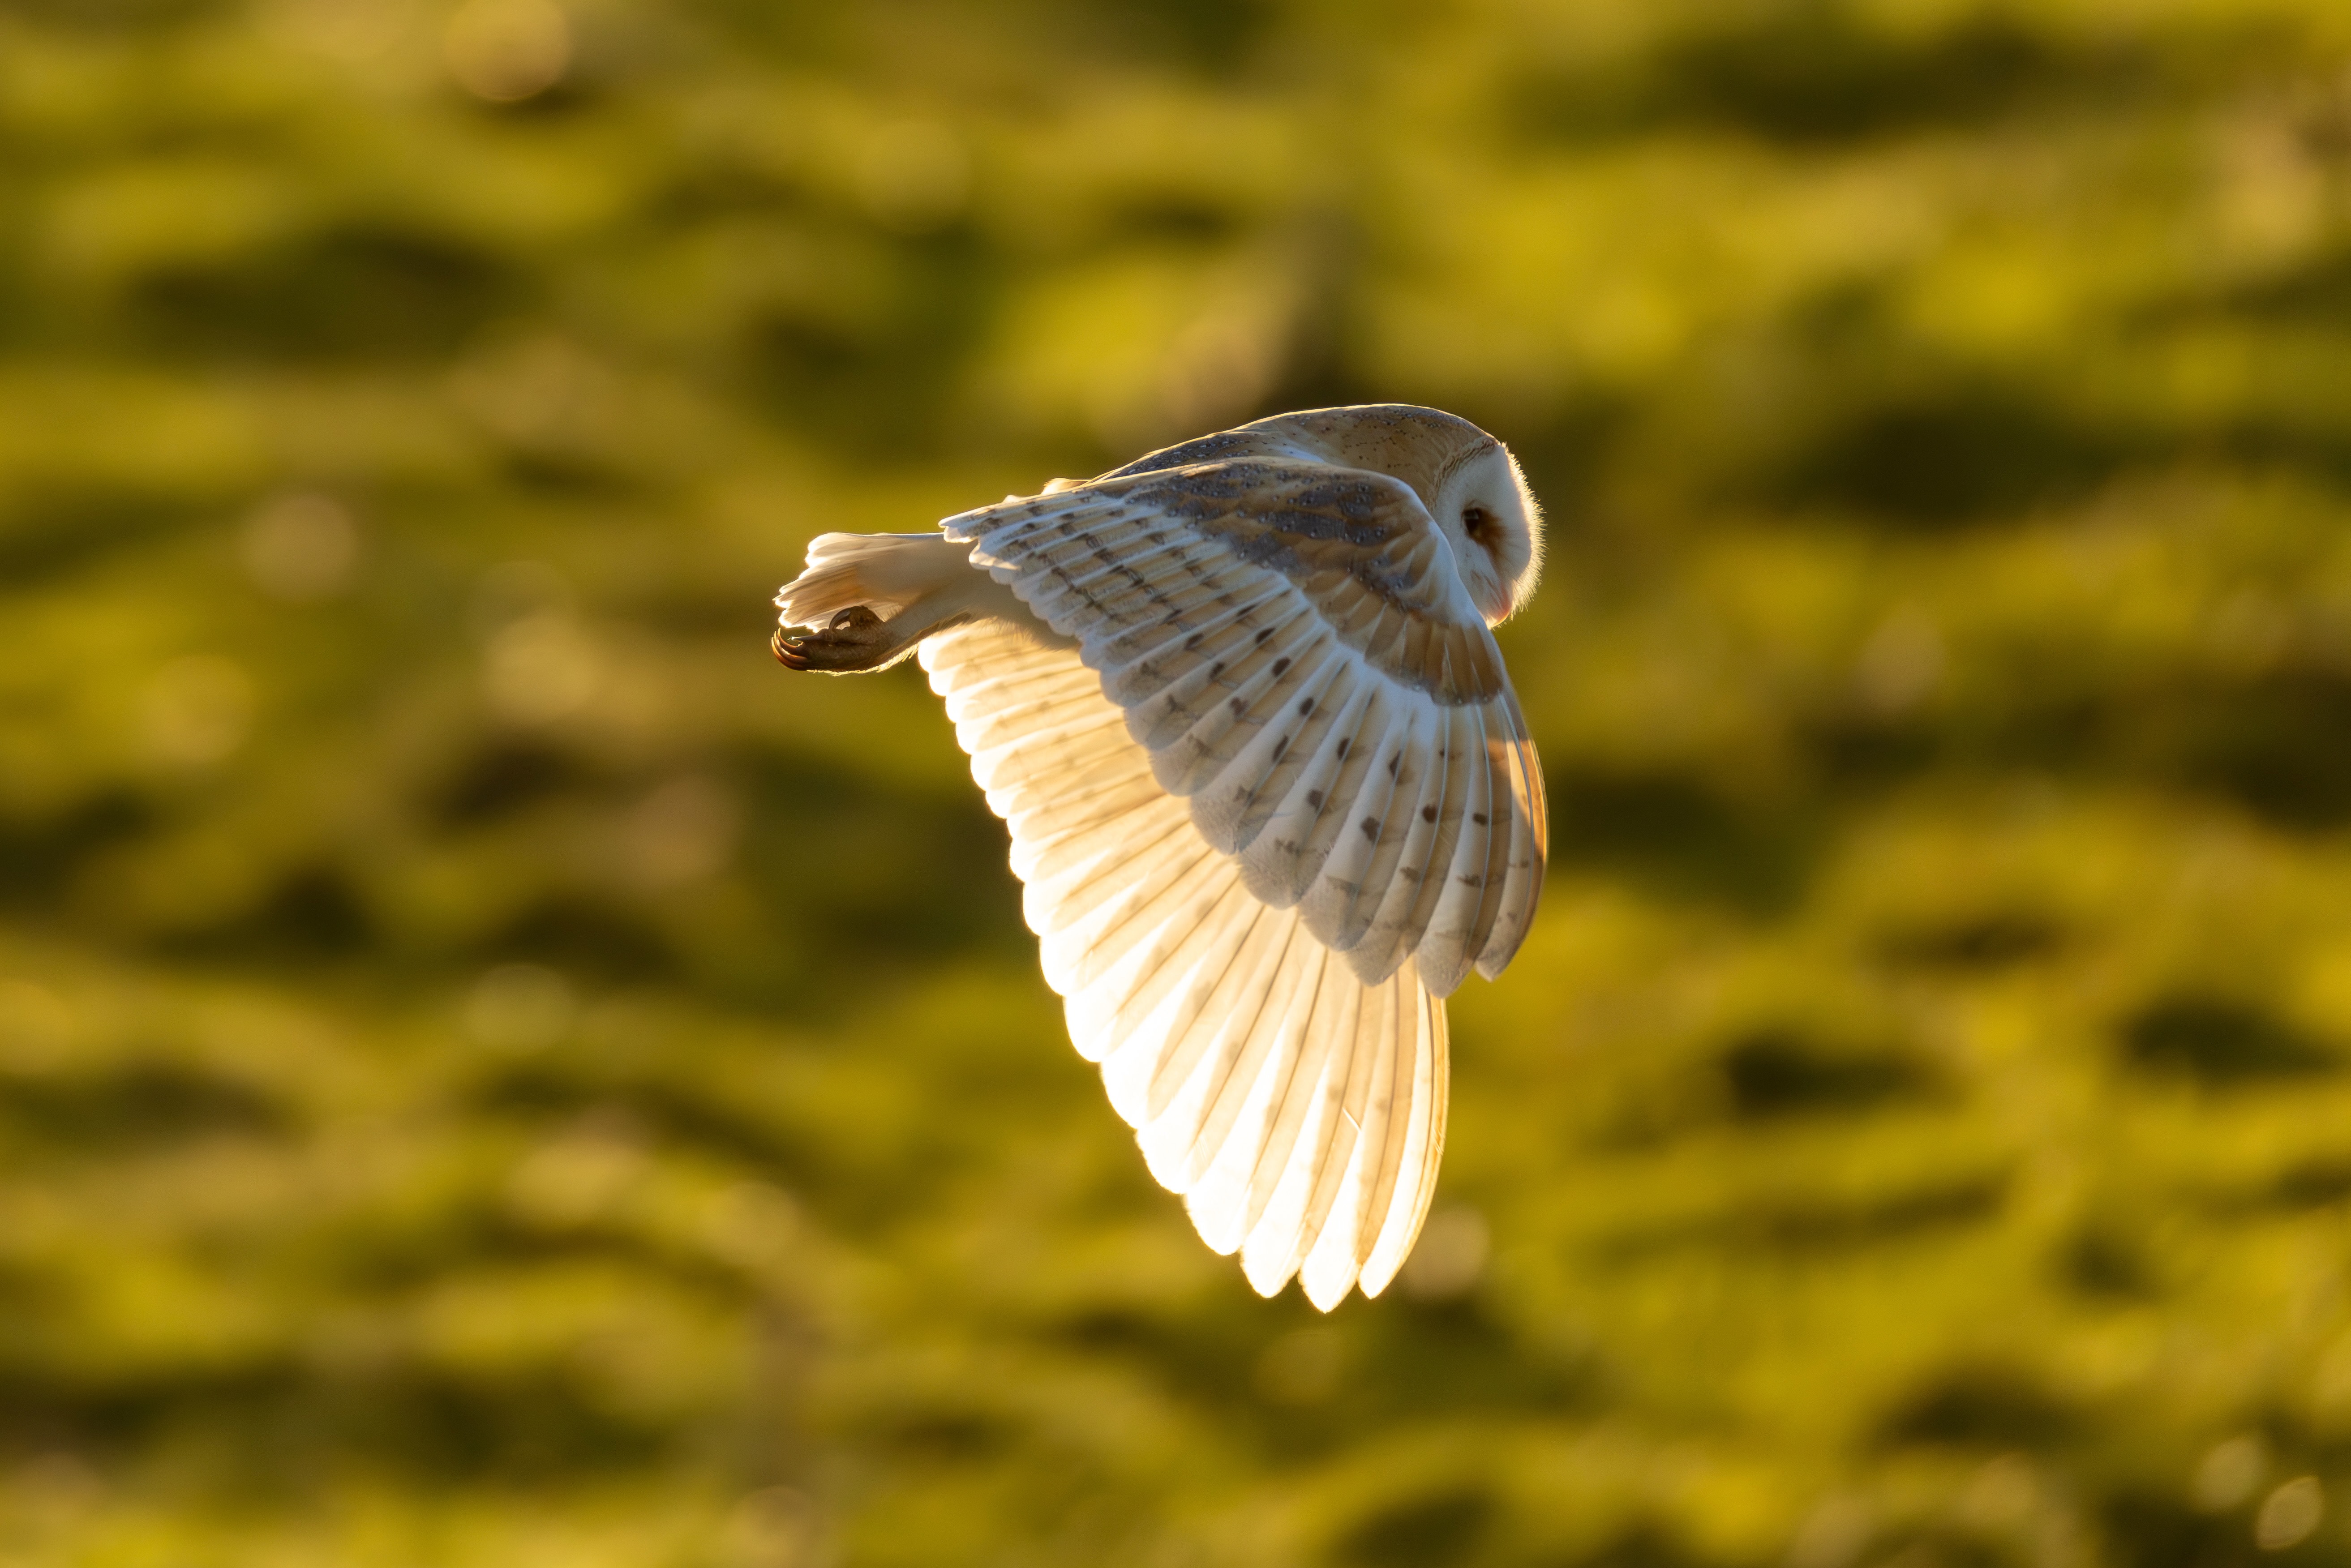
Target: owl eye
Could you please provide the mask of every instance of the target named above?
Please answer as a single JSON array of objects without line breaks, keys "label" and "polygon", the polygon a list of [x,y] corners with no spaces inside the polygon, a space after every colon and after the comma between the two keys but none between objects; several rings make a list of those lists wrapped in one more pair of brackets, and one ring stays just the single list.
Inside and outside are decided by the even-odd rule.
[{"label": "owl eye", "polygon": [[1495,552],[1501,539],[1502,527],[1499,517],[1481,506],[1474,503],[1465,507],[1461,516],[1462,526],[1468,538],[1491,553]]}]

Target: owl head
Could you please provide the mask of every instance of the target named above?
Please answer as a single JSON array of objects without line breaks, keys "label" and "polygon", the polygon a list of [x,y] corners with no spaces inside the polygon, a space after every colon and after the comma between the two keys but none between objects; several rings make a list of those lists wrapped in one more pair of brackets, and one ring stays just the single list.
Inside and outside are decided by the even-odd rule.
[{"label": "owl head", "polygon": [[1213,440],[1276,436],[1305,455],[1389,475],[1413,487],[1452,549],[1464,585],[1487,622],[1498,625],[1526,602],[1538,583],[1543,551],[1542,512],[1513,456],[1501,443],[1468,421],[1438,410],[1406,404],[1369,404],[1309,411],[1270,418]]},{"label": "owl head", "polygon": [[1465,585],[1489,624],[1499,624],[1531,596],[1540,575],[1544,548],[1541,508],[1512,455],[1499,442],[1487,437],[1442,474],[1428,502],[1435,520],[1451,546]]}]

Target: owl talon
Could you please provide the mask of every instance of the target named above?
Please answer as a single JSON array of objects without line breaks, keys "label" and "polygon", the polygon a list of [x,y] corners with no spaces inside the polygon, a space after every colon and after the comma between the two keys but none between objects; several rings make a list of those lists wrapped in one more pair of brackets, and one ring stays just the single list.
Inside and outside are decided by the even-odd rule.
[{"label": "owl talon", "polygon": [[778,662],[790,670],[826,673],[854,673],[876,668],[898,653],[898,638],[889,631],[883,618],[867,606],[856,605],[837,612],[824,629],[794,635],[789,629],[779,627],[771,642],[771,650]]}]

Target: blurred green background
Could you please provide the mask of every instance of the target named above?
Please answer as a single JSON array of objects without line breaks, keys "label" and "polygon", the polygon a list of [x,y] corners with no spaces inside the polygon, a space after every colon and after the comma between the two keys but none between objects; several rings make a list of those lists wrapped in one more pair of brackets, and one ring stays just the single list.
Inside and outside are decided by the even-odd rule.
[{"label": "blurred green background", "polygon": [[[0,1561],[12,1564],[1396,1565],[1836,1568],[2351,1562],[2351,10],[2337,0],[1538,0],[805,5],[726,0],[14,0],[0,9]],[[1544,915],[1509,976],[1457,998],[1451,1149],[1430,1230],[1395,1291],[1323,1319],[1205,1252],[1063,1038],[989,817],[917,672],[825,683],[771,665],[767,599],[820,529],[896,530],[1262,412],[1368,399],[1443,405],[1512,442],[1552,513],[1548,581],[1503,641],[1548,763],[1557,832]]]}]

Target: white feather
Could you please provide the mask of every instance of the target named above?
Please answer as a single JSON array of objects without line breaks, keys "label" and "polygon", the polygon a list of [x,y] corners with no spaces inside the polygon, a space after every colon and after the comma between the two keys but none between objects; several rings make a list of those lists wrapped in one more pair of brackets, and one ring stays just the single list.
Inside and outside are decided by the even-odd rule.
[{"label": "white feather", "polygon": [[[986,734],[993,744],[973,760],[1001,799],[1015,770],[1026,812],[1008,818],[1048,981],[1065,996],[1070,1034],[1083,1056],[1100,1062],[1113,1107],[1134,1126],[1155,1176],[1182,1194],[1203,1238],[1220,1251],[1244,1250],[1244,1274],[1260,1293],[1273,1294],[1311,1258],[1324,1259],[1315,1300],[1327,1307],[1353,1283],[1377,1239],[1416,1228],[1422,1181],[1398,1179],[1405,1143],[1381,1133],[1373,1146],[1359,1129],[1381,1119],[1390,1085],[1427,1076],[1409,1060],[1378,1060],[1420,1050],[1418,1031],[1396,1028],[1398,1018],[1443,1015],[1408,965],[1370,987],[1315,936],[1298,910],[1271,907],[1250,892],[1240,861],[1213,850],[1193,828],[1191,803],[1156,788],[1150,754],[1126,735],[1107,698],[1093,697],[1109,728],[1071,717],[1067,698],[1041,703],[1030,694],[1056,688],[1051,665],[1085,670],[1071,650],[1005,651],[1009,631],[977,625],[937,634],[920,650],[934,684],[966,705],[958,731]],[[1086,780],[1075,804],[1055,816],[1063,778]],[[985,664],[995,673],[975,681],[966,672]]]},{"label": "white feather", "polygon": [[[1352,432],[1442,444],[1517,486],[1499,505],[1535,530],[1531,500],[1497,445],[1461,422],[1419,411],[1365,410],[1289,417],[1172,450],[1094,481],[948,518],[938,540],[883,548],[827,543],[790,607],[831,603],[864,579],[911,583],[904,615],[991,808],[1008,821],[1027,915],[1070,1029],[1163,1183],[1182,1194],[1200,1234],[1268,1295],[1295,1276],[1318,1308],[1384,1289],[1408,1254],[1428,1207],[1443,1147],[1448,1067],[1444,998],[1473,968],[1494,975],[1523,941],[1541,886],[1545,825],[1542,779],[1486,622],[1504,588],[1463,578],[1478,551],[1443,538],[1427,507],[1442,476],[1417,487],[1338,455]],[[935,582],[940,540],[956,544],[984,592]],[[1531,544],[1506,588],[1520,594],[1532,584]]]}]

